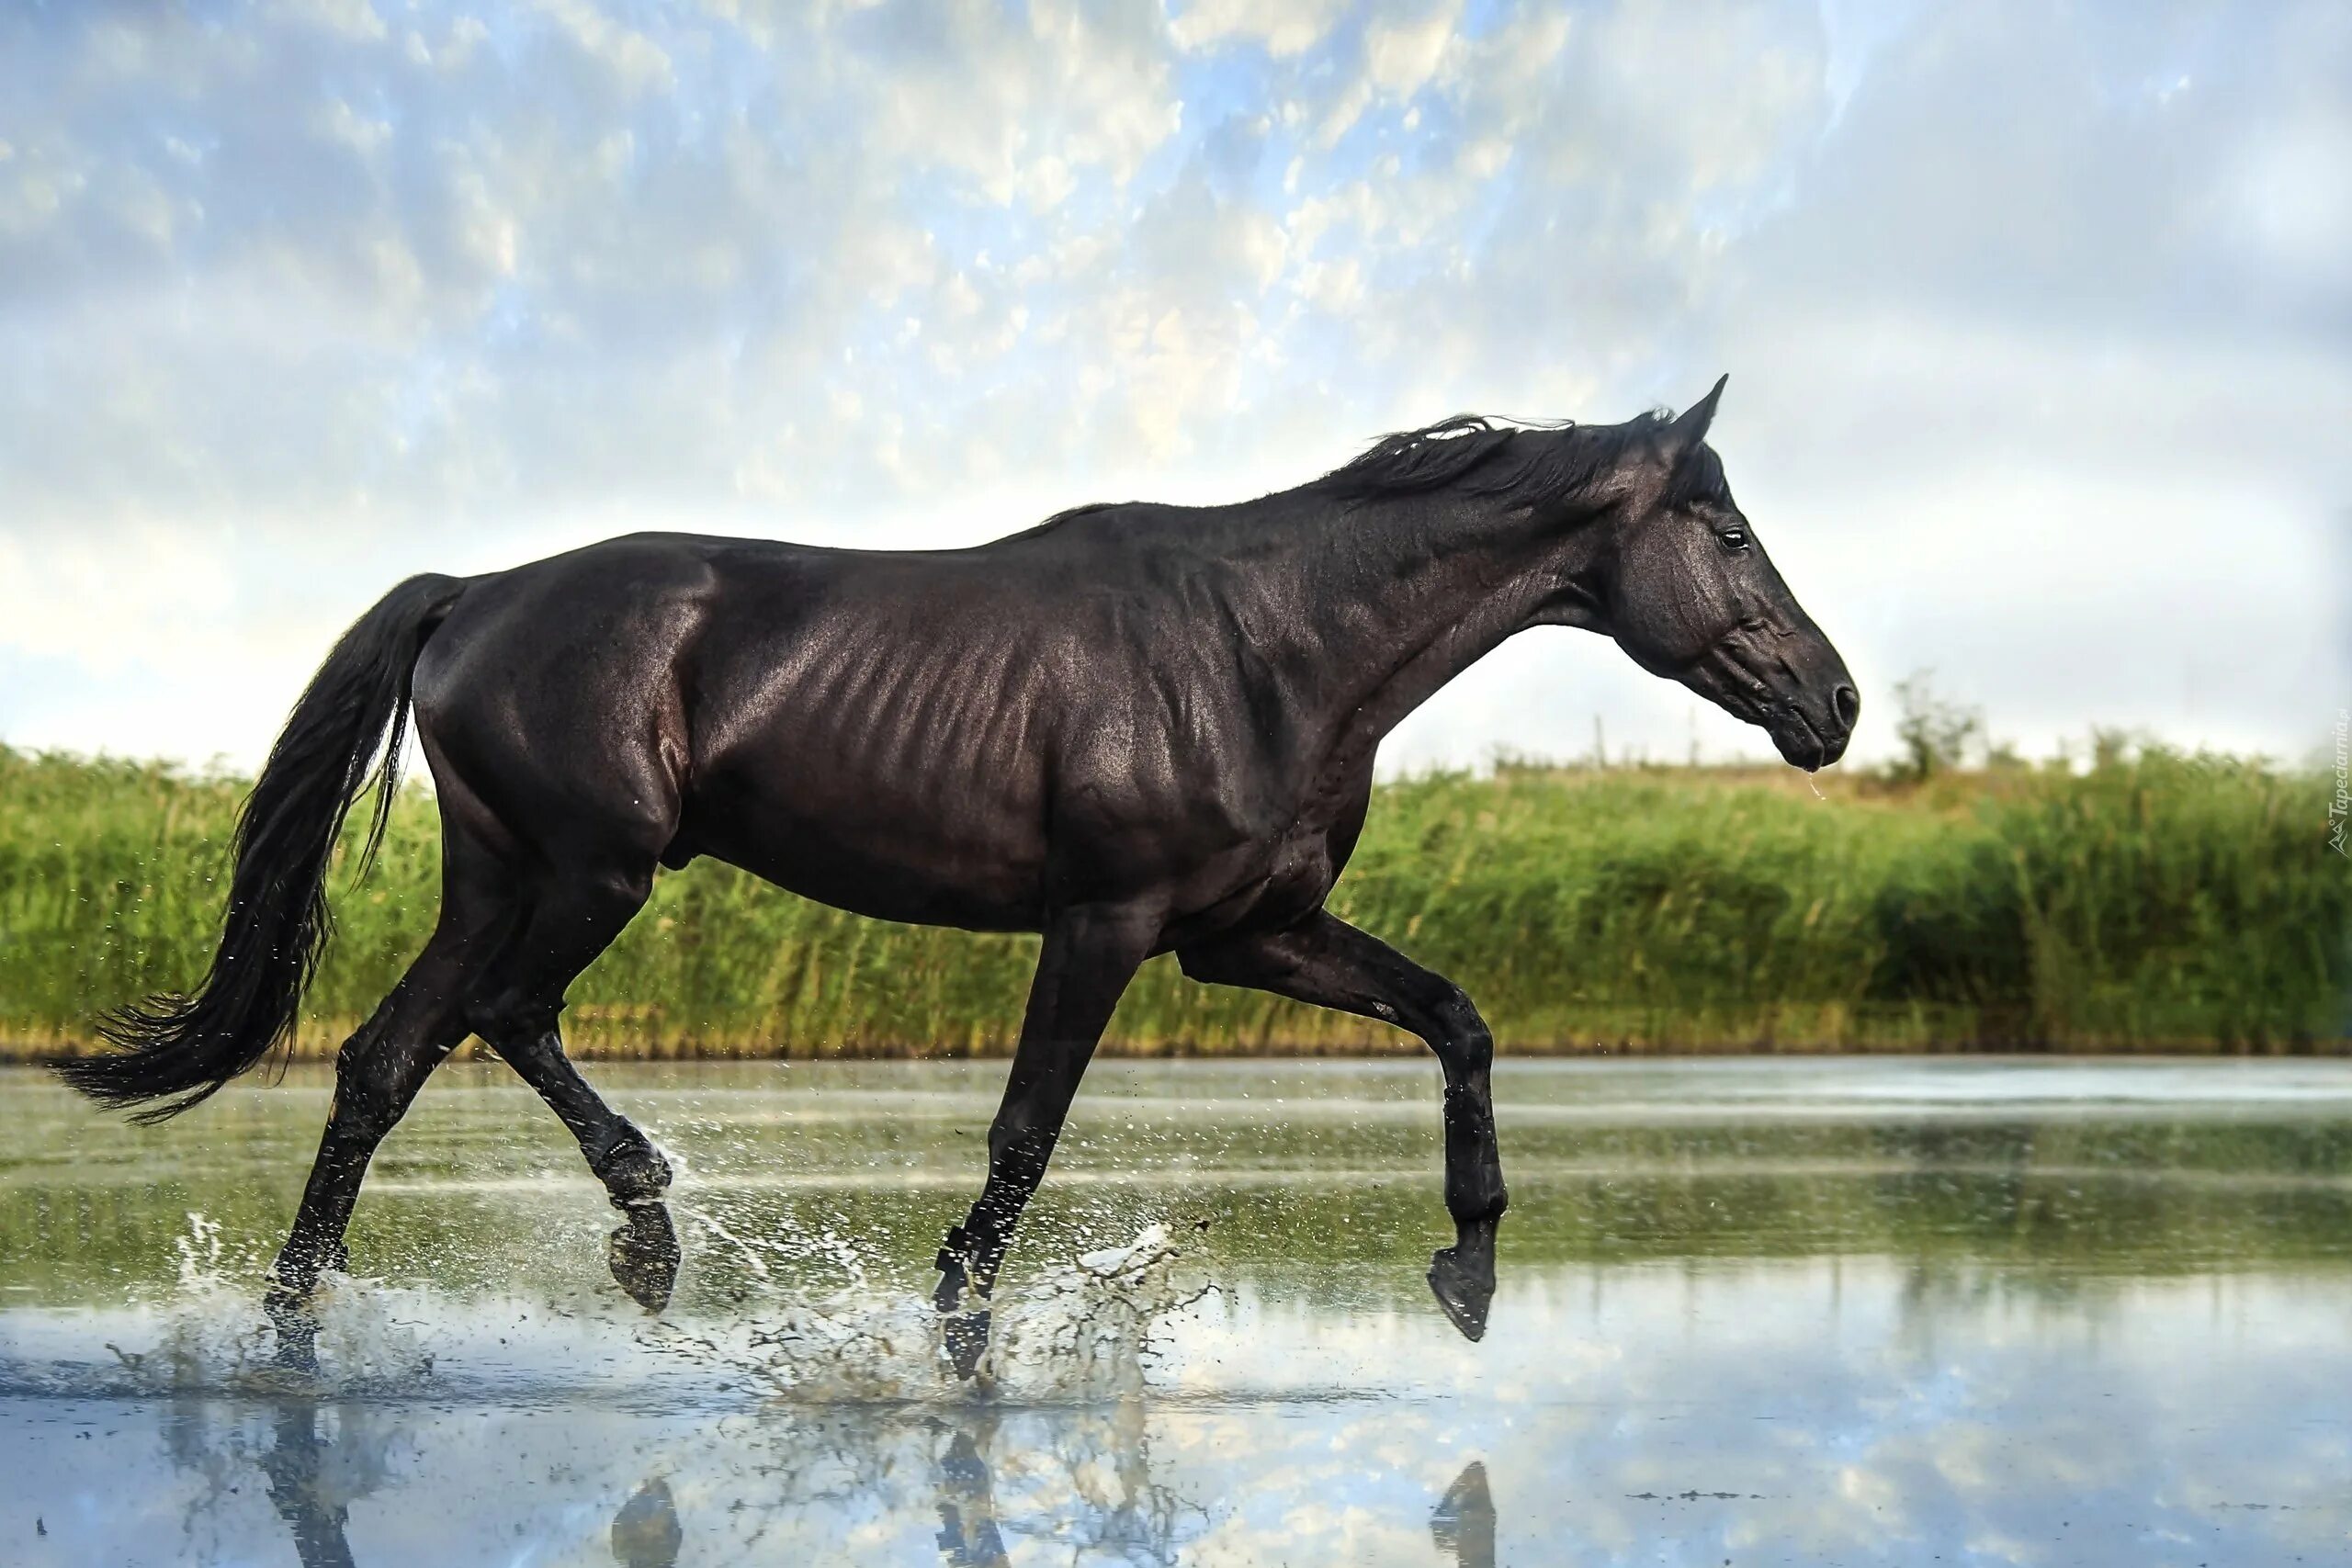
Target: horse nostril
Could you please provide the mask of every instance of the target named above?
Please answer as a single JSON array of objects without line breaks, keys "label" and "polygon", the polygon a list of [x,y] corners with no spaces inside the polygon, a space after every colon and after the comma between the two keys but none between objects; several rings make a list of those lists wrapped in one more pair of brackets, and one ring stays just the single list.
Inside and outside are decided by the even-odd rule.
[{"label": "horse nostril", "polygon": [[1831,700],[1833,712],[1840,724],[1850,730],[1858,719],[1860,708],[1859,693],[1849,684],[1840,684],[1834,690]]}]

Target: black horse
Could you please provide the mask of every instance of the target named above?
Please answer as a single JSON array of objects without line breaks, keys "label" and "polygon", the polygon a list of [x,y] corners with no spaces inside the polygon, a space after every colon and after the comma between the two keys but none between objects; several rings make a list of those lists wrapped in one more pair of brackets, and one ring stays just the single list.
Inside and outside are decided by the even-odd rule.
[{"label": "black horse", "polygon": [[1462,1333],[1483,1335],[1505,1193],[1489,1099],[1490,1034],[1464,992],[1325,909],[1366,817],[1377,743],[1411,709],[1510,635],[1540,624],[1588,627],[1768,733],[1788,761],[1814,770],[1842,755],[1860,705],[1843,662],[1768,562],[1704,438],[1724,383],[1687,412],[1605,426],[1510,427],[1469,415],[1383,439],[1352,463],[1299,488],[1234,506],[1089,505],[978,548],[887,554],[676,535],[637,535],[472,580],[423,575],[398,585],[343,637],[298,705],[242,813],[223,940],[199,988],[111,1014],[103,1031],[119,1050],[58,1063],[64,1078],[103,1103],[167,1118],[204,1100],[284,1039],[327,934],[326,871],[341,825],[381,752],[374,851],[412,704],[443,818],[444,897],[436,929],[401,981],[339,1053],[334,1109],[274,1283],[280,1317],[333,1266],[369,1158],[432,1070],[471,1032],[515,1067],[567,1124],[628,1222],[615,1236],[614,1272],[648,1306],[665,1303],[678,1259],[662,1157],[567,1061],[557,1028],[568,987],[646,901],[657,869],[711,855],[816,899],[885,919],[1043,933],[1042,949],[978,1201],[940,1252],[937,1298],[961,1365],[985,1342],[984,1307],[1018,1216],[1040,1180],[1099,1034],[1141,962],[1172,949],[1188,976],[1374,1017],[1419,1034],[1443,1066],[1444,1192],[1457,1240],[1434,1255],[1429,1283]]}]

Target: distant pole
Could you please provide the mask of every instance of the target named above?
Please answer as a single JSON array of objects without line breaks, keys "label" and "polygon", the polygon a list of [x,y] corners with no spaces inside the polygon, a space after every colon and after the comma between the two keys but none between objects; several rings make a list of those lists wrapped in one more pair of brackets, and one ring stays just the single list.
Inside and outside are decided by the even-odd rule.
[{"label": "distant pole", "polygon": [[1605,739],[1602,717],[1597,711],[1593,716],[1594,739],[1594,765],[1597,772],[1606,769]]}]

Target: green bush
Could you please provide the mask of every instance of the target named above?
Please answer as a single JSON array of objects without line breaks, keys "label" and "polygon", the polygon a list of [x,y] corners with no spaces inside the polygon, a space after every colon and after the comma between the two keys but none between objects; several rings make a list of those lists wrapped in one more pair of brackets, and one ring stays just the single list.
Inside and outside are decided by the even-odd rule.
[{"label": "green bush", "polygon": [[[1824,801],[1791,773],[1761,769],[1498,770],[1492,778],[1436,775],[1384,785],[1334,908],[1467,987],[1507,1049],[2340,1048],[2352,972],[2352,874],[2324,841],[2326,780],[2256,762],[2106,747],[2088,772],[2010,767],[1906,781],[1833,776]],[[1035,940],[887,925],[819,907],[707,862],[661,879],[650,907],[574,988],[567,1032],[582,1049],[617,1055],[962,1055],[1007,1049],[1019,1017]],[[86,1045],[98,1010],[198,977],[209,957],[241,782],[157,766],[0,751],[0,1041],[21,1049]],[[337,940],[311,998],[298,1048],[327,1050],[388,991],[429,927],[436,905],[437,831],[430,796],[413,790],[400,802],[378,870],[358,888],[336,886]],[[1110,1050],[1245,1052],[1414,1048],[1385,1026],[1184,980],[1166,957],[1148,964],[1113,1022]]]}]

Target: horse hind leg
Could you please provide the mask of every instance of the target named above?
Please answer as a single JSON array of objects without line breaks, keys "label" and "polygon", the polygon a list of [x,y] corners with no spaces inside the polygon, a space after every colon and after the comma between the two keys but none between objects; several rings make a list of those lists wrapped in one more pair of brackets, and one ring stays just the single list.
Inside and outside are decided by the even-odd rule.
[{"label": "horse hind leg", "polygon": [[277,1329],[279,1360],[300,1371],[314,1371],[317,1325],[306,1304],[322,1271],[347,1266],[345,1233],[370,1160],[381,1141],[405,1112],[429,1074],[465,1037],[461,1000],[464,939],[447,918],[426,947],[373,1015],[341,1048],[336,1061],[336,1086],[326,1127],[290,1233],[273,1267],[266,1306]]},{"label": "horse hind leg", "polygon": [[522,935],[466,1010],[468,1022],[543,1099],[573,1134],[586,1160],[625,1220],[611,1236],[607,1265],[625,1292],[651,1312],[667,1306],[682,1255],[663,1196],[673,1178],[669,1164],[639,1129],[610,1108],[581,1075],[563,1051],[558,1022],[570,985],[622,930],[650,896],[653,862],[645,863],[571,869],[538,891]]},{"label": "horse hind leg", "polygon": [[608,1269],[622,1290],[648,1310],[658,1313],[667,1306],[683,1254],[663,1197],[673,1175],[666,1159],[639,1129],[604,1102],[566,1055],[552,1018],[543,1025],[509,1037],[510,1043],[493,1046],[542,1097],[573,1133],[591,1168],[606,1189],[609,1201],[624,1217],[608,1239]]}]

